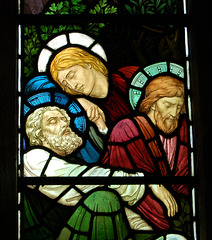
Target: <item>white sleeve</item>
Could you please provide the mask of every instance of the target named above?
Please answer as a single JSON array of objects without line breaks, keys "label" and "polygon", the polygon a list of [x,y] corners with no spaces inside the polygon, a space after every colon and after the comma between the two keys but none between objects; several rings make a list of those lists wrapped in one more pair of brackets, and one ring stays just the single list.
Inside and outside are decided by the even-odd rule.
[{"label": "white sleeve", "polygon": [[[87,176],[104,177],[109,177],[111,170],[108,168],[104,168],[96,166],[89,168],[85,165],[82,165],[73,163],[69,163],[64,160],[57,157],[52,157],[46,170],[44,174],[48,177],[57,177],[61,176],[69,177],[67,176],[76,177],[81,174],[82,178]],[[50,155],[48,152],[42,149],[34,149],[26,154],[24,157],[24,175],[28,177],[31,176],[35,176],[39,177]],[[143,195],[145,189],[144,185],[111,185],[110,187],[118,192],[121,196],[124,201],[126,201],[131,205],[135,204]],[[38,187],[40,191],[47,196],[53,199],[57,198],[62,192],[68,189],[69,185],[46,185]],[[65,195],[57,201],[65,205],[74,205],[81,199],[81,194],[74,189],[75,188],[71,188]],[[91,190],[100,186],[97,181],[97,185],[77,185],[76,187],[81,190],[84,194]],[[143,173],[129,174],[122,171],[115,171],[112,176],[130,177],[137,176],[142,177]],[[33,188],[36,186],[28,186]]]},{"label": "white sleeve", "polygon": [[[45,175],[49,177],[64,177],[62,176],[69,177],[67,176],[75,177],[79,176],[84,170],[84,172],[82,176],[98,176],[102,177],[107,176],[110,174],[110,169],[106,168],[99,167],[97,166],[90,168],[89,169],[87,165],[84,165],[73,163],[68,162],[60,158],[53,156],[51,158],[47,168],[45,172]],[[45,165],[50,156],[50,153],[42,149],[34,149],[24,155],[24,176],[27,177],[38,177],[40,176]]]},{"label": "white sleeve", "polygon": [[[110,185],[109,187],[117,191],[120,195],[124,201],[128,202],[129,205],[133,205],[139,200],[140,200],[144,193],[145,189],[145,185],[143,184],[133,184],[131,185]],[[127,173],[122,171],[115,171],[112,176],[117,177],[142,177],[145,175],[142,173],[138,172],[134,174]]]},{"label": "white sleeve", "polygon": [[[56,157],[52,157],[46,170],[44,174],[48,177],[54,177],[63,176],[78,177],[83,171],[82,177],[85,176],[107,177],[110,173],[110,169],[102,168],[97,166],[90,168],[87,166],[73,163],[69,163],[61,159]],[[39,177],[50,155],[48,152],[42,149],[35,149],[25,154],[24,159],[24,176],[31,177],[29,176]],[[40,191],[47,196],[52,199],[56,199],[61,193],[68,189],[70,185],[45,185],[39,187],[39,191]],[[81,195],[78,191],[71,187],[70,190],[63,196],[57,201],[60,203],[66,205],[72,206],[76,204],[81,199]],[[77,185],[76,187],[82,191],[82,192],[86,193],[95,188],[102,185]],[[36,186],[29,185],[30,188],[35,188]]]}]

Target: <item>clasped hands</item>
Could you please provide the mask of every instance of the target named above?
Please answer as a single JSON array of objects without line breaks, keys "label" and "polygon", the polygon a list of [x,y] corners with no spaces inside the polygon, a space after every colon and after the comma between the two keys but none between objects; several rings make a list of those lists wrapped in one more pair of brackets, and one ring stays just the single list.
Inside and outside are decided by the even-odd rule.
[{"label": "clasped hands", "polygon": [[78,102],[79,102],[86,112],[89,120],[95,123],[97,127],[102,134],[106,134],[108,130],[108,129],[105,122],[106,122],[105,114],[104,113],[97,105],[90,101],[84,98],[77,98]]}]

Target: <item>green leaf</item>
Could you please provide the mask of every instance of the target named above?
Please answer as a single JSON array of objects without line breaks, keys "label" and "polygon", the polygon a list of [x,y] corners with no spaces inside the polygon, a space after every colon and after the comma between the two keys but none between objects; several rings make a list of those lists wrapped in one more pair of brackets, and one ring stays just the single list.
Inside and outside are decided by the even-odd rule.
[{"label": "green leaf", "polygon": [[160,4],[160,0],[157,0],[156,3],[156,7],[157,9]]},{"label": "green leaf", "polygon": [[131,0],[130,1],[130,2],[139,7],[139,3],[135,2],[137,1]]},{"label": "green leaf", "polygon": [[145,14],[145,8],[146,7],[142,6],[141,11],[142,14]]},{"label": "green leaf", "polygon": [[133,8],[133,12],[135,15],[137,11],[135,5]]},{"label": "green leaf", "polygon": [[63,2],[57,4],[57,9],[60,10],[63,8]]},{"label": "green leaf", "polygon": [[158,11],[162,9],[166,6],[166,3],[162,3],[164,4],[161,4],[159,8],[157,9]]},{"label": "green leaf", "polygon": [[99,3],[100,8],[103,8],[107,6],[106,2],[108,1],[106,0],[102,0],[104,1],[100,0]]},{"label": "green leaf", "polygon": [[74,26],[74,30],[82,30],[82,27],[78,25],[74,25],[73,28]]},{"label": "green leaf", "polygon": [[43,39],[44,41],[48,40],[48,35],[46,34],[41,34],[42,41]]},{"label": "green leaf", "polygon": [[24,67],[24,72],[27,78],[28,77],[29,77],[32,73],[34,70],[31,66],[30,68],[28,67]]},{"label": "green leaf", "polygon": [[184,199],[181,200],[181,204],[182,210],[184,208],[185,204],[186,203],[182,200]]},{"label": "green leaf", "polygon": [[64,7],[69,7],[69,1],[64,1]]},{"label": "green leaf", "polygon": [[178,227],[182,225],[180,221],[179,220],[175,220],[173,221],[174,225]]},{"label": "green leaf", "polygon": [[46,32],[48,32],[48,27],[44,25],[41,25],[40,27],[41,31]]},{"label": "green leaf", "polygon": [[178,231],[182,232],[182,229],[180,228],[175,228],[176,231]]},{"label": "green leaf", "polygon": [[101,9],[99,5],[95,5],[97,6],[95,8],[98,13],[100,13]]},{"label": "green leaf", "polygon": [[33,55],[36,55],[39,49],[38,48],[36,49],[33,48],[31,51],[32,56]]},{"label": "green leaf", "polygon": [[181,216],[179,216],[179,219],[182,224],[184,223],[184,218]]},{"label": "green leaf", "polygon": [[113,6],[112,7],[110,11],[110,13],[117,13],[117,8]]},{"label": "green leaf", "polygon": [[56,12],[57,10],[57,8],[54,2],[49,8],[51,11]]},{"label": "green leaf", "polygon": [[186,206],[185,204],[184,211],[187,215],[188,214],[190,213],[190,208],[188,204]]},{"label": "green leaf", "polygon": [[143,6],[142,3],[143,5],[143,0],[139,0],[139,6],[142,7]]},{"label": "green leaf", "polygon": [[188,215],[184,218],[184,222],[190,222],[190,215]]},{"label": "green leaf", "polygon": [[102,28],[106,25],[103,23],[99,23],[99,27]]},{"label": "green leaf", "polygon": [[99,1],[98,4],[95,5],[94,9],[90,9],[89,12],[91,14],[111,14],[111,13],[115,14],[117,12],[117,8],[113,6],[112,7],[108,4],[107,6],[107,0],[102,0],[104,1]]},{"label": "green leaf", "polygon": [[133,12],[130,6],[129,6],[125,4],[125,7],[127,10],[128,11],[132,14],[133,14]]},{"label": "green leaf", "polygon": [[94,9],[92,9],[88,12],[91,14],[96,14],[96,10]]}]

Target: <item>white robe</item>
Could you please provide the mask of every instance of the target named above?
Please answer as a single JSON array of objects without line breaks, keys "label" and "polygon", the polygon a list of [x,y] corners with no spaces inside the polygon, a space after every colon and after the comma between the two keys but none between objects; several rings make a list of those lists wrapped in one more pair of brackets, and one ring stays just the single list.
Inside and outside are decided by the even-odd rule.
[{"label": "white robe", "polygon": [[[67,176],[75,177],[79,176],[83,171],[82,177],[94,176],[97,177],[107,177],[111,174],[111,169],[107,168],[103,168],[98,166],[94,166],[90,167],[86,165],[82,165],[74,163],[70,163],[62,159],[55,156],[52,156],[48,166],[45,172],[46,177],[69,177]],[[28,152],[24,155],[24,177],[39,177],[48,159],[49,159],[50,154],[47,150],[37,148],[32,150]],[[128,202],[129,205],[133,205],[143,196],[145,189],[145,185],[132,184],[134,185],[110,185],[109,188],[116,190],[120,195],[124,201]],[[97,187],[101,187],[102,185],[83,185],[75,185],[80,191],[78,192],[77,189],[72,188],[63,196],[57,201],[63,205],[72,206],[76,205],[81,198],[80,192],[86,193]],[[39,191],[47,196],[52,199],[56,198],[64,191],[70,186],[68,185],[45,185],[43,186],[39,186]],[[143,173],[138,173],[132,174],[126,173],[122,171],[115,171],[112,176],[128,177],[132,177],[136,176],[143,177]],[[29,188],[34,188],[37,186],[30,185]]]}]

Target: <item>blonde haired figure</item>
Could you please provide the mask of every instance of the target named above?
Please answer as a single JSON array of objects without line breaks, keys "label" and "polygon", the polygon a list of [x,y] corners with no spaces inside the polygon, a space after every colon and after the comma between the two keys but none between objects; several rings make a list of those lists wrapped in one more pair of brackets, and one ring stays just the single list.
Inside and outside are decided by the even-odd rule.
[{"label": "blonde haired figure", "polygon": [[[138,67],[131,66],[122,68],[117,71],[117,74],[113,74],[109,75],[108,70],[102,60],[93,54],[91,54],[87,51],[78,47],[68,47],[57,54],[52,61],[50,65],[50,72],[53,79],[64,91],[71,95],[75,96],[87,113],[88,118],[95,123],[101,132],[106,133],[107,131],[107,125],[111,126],[112,123],[119,118],[128,114],[131,112],[131,107],[128,100],[127,93],[127,86],[129,80]],[[108,117],[106,121],[105,115],[106,111]],[[99,102],[104,109],[100,109]]]}]

